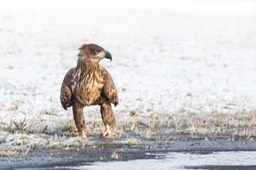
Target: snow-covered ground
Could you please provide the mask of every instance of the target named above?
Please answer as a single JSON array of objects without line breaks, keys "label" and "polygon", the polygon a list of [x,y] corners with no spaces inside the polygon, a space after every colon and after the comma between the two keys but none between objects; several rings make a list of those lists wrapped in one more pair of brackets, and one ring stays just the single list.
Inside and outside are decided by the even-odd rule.
[{"label": "snow-covered ground", "polygon": [[[53,1],[33,1],[29,0],[19,1],[11,0],[1,6],[0,15],[0,139],[1,146],[0,154],[4,154],[7,150],[11,150],[16,146],[25,145],[29,148],[44,146],[55,147],[54,142],[61,143],[62,147],[67,147],[63,141],[74,143],[67,138],[53,135],[46,135],[44,132],[61,134],[74,128],[74,124],[71,110],[63,111],[59,101],[59,93],[62,80],[67,70],[76,65],[76,57],[79,47],[84,43],[92,42],[101,45],[113,54],[113,62],[104,61],[100,63],[107,68],[113,77],[119,92],[120,103],[114,110],[117,117],[117,131],[127,126],[136,126],[135,121],[145,122],[149,124],[156,119],[162,124],[168,123],[167,127],[182,127],[185,123],[188,129],[195,133],[196,124],[206,124],[210,122],[229,125],[252,128],[256,126],[256,8],[256,0],[240,1],[210,1],[206,3],[199,0],[191,2],[187,1],[169,1],[163,0],[159,4],[157,0],[149,1],[141,1],[137,6],[126,1],[122,4],[112,0],[108,3],[83,1]],[[98,107],[84,108],[89,136],[101,133],[104,129]],[[19,134],[14,122],[20,125],[24,119],[26,124],[24,131]],[[130,116],[134,114],[135,118]]]}]

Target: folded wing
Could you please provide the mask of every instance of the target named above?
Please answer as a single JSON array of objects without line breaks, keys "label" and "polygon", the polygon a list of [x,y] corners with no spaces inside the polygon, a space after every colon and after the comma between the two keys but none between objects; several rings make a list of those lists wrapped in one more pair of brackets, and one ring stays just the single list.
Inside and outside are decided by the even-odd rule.
[{"label": "folded wing", "polygon": [[100,69],[102,74],[104,78],[104,85],[102,91],[103,96],[109,100],[109,102],[110,102],[116,106],[119,102],[117,91],[116,87],[112,78],[108,72],[105,68],[101,66],[101,68]]},{"label": "folded wing", "polygon": [[75,82],[74,77],[75,68],[73,68],[69,70],[66,74],[62,83],[60,94],[60,101],[62,105],[62,106],[66,111],[68,107],[72,106],[72,92],[71,87],[74,83]]}]

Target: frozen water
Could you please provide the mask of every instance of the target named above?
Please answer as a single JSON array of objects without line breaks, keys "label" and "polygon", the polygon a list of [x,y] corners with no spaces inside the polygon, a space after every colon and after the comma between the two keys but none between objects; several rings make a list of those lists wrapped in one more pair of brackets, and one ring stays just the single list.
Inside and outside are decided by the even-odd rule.
[{"label": "frozen water", "polygon": [[74,167],[67,167],[71,169],[73,168],[76,169],[89,169],[94,170],[105,169],[120,170],[118,169],[126,170],[135,169],[133,170],[140,169],[146,169],[150,170],[161,169],[165,170],[170,169],[180,170],[187,169],[193,169],[197,167],[197,169],[207,169],[206,166],[218,167],[218,169],[223,169],[228,167],[236,169],[238,166],[244,169],[249,166],[253,166],[256,167],[256,152],[217,152],[210,154],[201,154],[179,153],[171,153],[167,154],[165,159],[156,159],[125,161],[118,161],[103,163],[102,162],[89,165]]}]

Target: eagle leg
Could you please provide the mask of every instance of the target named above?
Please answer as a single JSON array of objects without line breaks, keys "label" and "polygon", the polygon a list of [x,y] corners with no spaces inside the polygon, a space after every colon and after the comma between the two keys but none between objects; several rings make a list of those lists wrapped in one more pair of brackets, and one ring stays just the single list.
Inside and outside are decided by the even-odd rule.
[{"label": "eagle leg", "polygon": [[116,136],[116,134],[111,131],[110,128],[111,127],[113,128],[115,125],[115,117],[110,103],[109,102],[105,102],[101,104],[101,109],[100,109],[102,117],[103,122],[106,128],[105,132],[101,135],[104,137],[109,136],[107,135],[112,136]]},{"label": "eagle leg", "polygon": [[83,106],[80,104],[76,102],[74,102],[73,107],[73,114],[76,126],[78,130],[78,131],[83,139],[87,139],[85,132],[85,123],[83,111]]}]

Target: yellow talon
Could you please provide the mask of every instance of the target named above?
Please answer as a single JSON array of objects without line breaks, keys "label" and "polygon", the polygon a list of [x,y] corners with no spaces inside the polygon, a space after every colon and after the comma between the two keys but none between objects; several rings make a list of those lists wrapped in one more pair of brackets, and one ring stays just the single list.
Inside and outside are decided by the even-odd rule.
[{"label": "yellow talon", "polygon": [[105,132],[102,134],[102,137],[110,136],[113,137],[118,135],[110,130],[108,125],[107,124]]},{"label": "yellow talon", "polygon": [[83,132],[82,130],[81,134],[80,134],[82,139],[87,139],[87,137],[84,130]]}]

